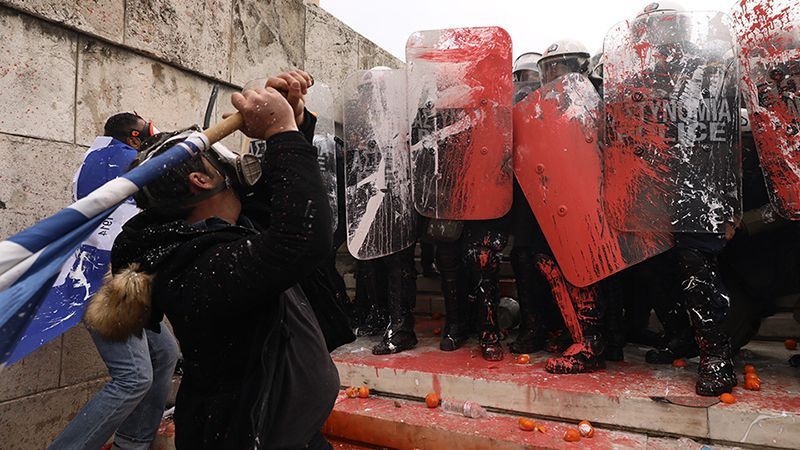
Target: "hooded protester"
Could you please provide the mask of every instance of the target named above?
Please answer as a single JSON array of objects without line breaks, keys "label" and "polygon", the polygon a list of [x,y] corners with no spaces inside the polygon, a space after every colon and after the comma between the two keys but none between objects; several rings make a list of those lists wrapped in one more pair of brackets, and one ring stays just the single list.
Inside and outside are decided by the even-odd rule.
[{"label": "hooded protester", "polygon": [[[184,357],[184,373],[176,404],[176,447],[180,449],[331,448],[319,431],[333,406],[340,381],[328,351],[352,338],[344,316],[332,296],[324,296],[315,270],[331,250],[331,212],[311,141],[316,118],[305,110],[303,98],[312,80],[306,72],[294,71],[268,79],[267,88],[232,95],[232,103],[244,116],[243,132],[252,138],[265,139],[268,150],[260,164],[217,148],[196,156],[173,169],[135,196],[138,206],[145,210],[127,223],[112,249],[112,269],[101,292],[94,299],[85,319],[99,334],[138,333],[165,314],[172,324]],[[139,156],[142,162],[168,148],[171,142],[162,136]],[[125,320],[117,314],[124,310],[141,312],[137,320]],[[317,290],[307,297],[306,289]]]}]

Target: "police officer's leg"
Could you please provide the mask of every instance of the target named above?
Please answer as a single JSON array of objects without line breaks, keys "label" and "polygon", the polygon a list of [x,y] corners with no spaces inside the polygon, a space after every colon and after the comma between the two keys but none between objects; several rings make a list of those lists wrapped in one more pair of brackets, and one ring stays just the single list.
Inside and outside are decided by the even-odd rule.
[{"label": "police officer's leg", "polygon": [[497,308],[499,301],[499,272],[501,259],[500,254],[507,243],[507,237],[495,228],[494,224],[486,222],[482,224],[472,223],[466,231],[466,242],[464,258],[466,267],[470,271],[471,291],[478,304],[482,306],[480,313],[480,343],[483,357],[487,360],[495,361],[503,359],[503,351],[501,343],[501,335],[497,322]]},{"label": "police officer's leg", "polygon": [[413,348],[417,344],[417,340],[414,329],[414,318],[413,313],[416,297],[416,273],[414,265],[414,245],[402,251],[383,258],[386,271],[388,286],[389,325],[384,334],[382,341],[373,348],[373,354],[386,354],[395,353]]}]

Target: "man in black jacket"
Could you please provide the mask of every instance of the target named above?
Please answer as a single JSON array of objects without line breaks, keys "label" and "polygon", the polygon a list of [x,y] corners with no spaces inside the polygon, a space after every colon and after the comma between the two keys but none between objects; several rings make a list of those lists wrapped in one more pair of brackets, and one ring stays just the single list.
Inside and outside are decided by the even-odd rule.
[{"label": "man in black jacket", "polygon": [[331,448],[319,431],[333,407],[340,383],[328,351],[350,336],[324,336],[319,322],[345,320],[337,308],[315,304],[322,300],[307,298],[301,285],[331,249],[330,209],[311,142],[315,119],[304,108],[303,97],[312,81],[308,74],[296,70],[270,79],[267,88],[232,95],[232,104],[244,115],[244,133],[253,138],[265,139],[269,150],[262,163],[263,177],[248,197],[232,189],[229,176],[211,164],[207,155],[196,156],[149,186],[146,195],[137,195],[137,202],[144,211],[127,223],[112,249],[113,278],[106,282],[106,295],[98,295],[110,314],[139,297],[151,297],[152,317],[165,313],[175,330],[186,363],[176,406],[176,446],[180,449],[223,448]]}]

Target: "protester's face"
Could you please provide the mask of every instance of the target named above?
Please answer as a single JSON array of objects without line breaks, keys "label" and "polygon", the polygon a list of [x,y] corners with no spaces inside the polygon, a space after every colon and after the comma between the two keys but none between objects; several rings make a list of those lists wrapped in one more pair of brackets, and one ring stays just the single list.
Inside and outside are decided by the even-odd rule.
[{"label": "protester's face", "polygon": [[131,130],[131,136],[127,138],[126,143],[130,146],[138,150],[140,148],[143,141],[146,137],[142,134],[149,125],[142,117],[138,118],[136,126]]}]

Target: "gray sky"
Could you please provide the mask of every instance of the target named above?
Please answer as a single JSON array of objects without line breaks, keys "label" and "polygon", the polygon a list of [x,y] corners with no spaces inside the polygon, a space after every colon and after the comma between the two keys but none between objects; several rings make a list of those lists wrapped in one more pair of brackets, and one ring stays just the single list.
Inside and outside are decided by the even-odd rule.
[{"label": "gray sky", "polygon": [[[601,49],[604,35],[615,23],[631,18],[648,4],[650,0],[457,0],[321,0],[321,6],[358,32],[375,42],[399,58],[405,61],[405,43],[408,36],[415,31],[472,26],[499,26],[507,30],[512,37],[514,57],[529,50],[541,52],[554,41],[567,38],[581,41],[592,54]],[[710,10],[730,12],[736,0],[684,0],[680,3],[692,10]]]}]

